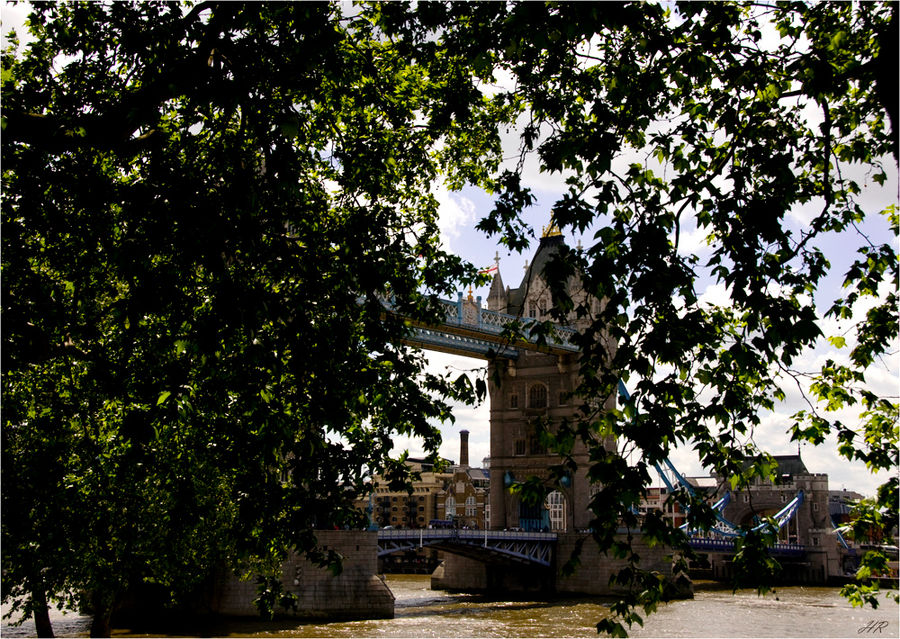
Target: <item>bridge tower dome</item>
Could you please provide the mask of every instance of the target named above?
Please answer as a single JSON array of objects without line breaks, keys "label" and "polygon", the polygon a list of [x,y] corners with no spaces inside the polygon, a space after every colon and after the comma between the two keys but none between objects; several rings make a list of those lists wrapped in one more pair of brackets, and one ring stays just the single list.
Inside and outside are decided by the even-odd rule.
[{"label": "bridge tower dome", "polygon": [[[549,468],[560,463],[559,455],[545,448],[539,435],[543,426],[554,432],[561,420],[578,420],[583,402],[570,395],[579,385],[578,353],[560,355],[523,349],[516,360],[495,360],[489,364],[490,418],[491,529],[519,528],[526,530],[545,529],[568,531],[587,528],[590,522],[589,501],[593,493],[587,478],[589,463],[587,448],[582,442],[577,443],[573,456],[578,466],[577,472],[560,482],[552,480]],[[526,319],[547,320],[553,303],[550,290],[542,275],[547,262],[565,245],[561,232],[552,224],[547,228],[518,288],[504,290],[498,268],[488,299],[489,308]],[[530,506],[521,502],[507,490],[512,482],[524,480],[532,475],[544,479],[550,496],[546,505]],[[568,281],[569,294],[576,303],[599,305],[598,301],[588,300],[578,277]],[[568,324],[571,328],[584,329],[591,320],[577,319],[573,312]],[[605,408],[614,406],[614,396]]]}]

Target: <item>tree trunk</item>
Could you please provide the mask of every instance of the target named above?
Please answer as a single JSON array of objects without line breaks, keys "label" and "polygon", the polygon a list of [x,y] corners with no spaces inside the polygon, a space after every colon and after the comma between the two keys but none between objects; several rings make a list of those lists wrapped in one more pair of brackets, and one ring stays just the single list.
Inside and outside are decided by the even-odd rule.
[{"label": "tree trunk", "polygon": [[111,632],[110,619],[111,615],[109,610],[94,611],[90,632],[90,637],[111,637]]},{"label": "tree trunk", "polygon": [[32,613],[35,625],[35,630],[38,637],[54,637],[52,626],[49,616],[49,612],[45,593],[41,589],[37,589],[32,592],[33,609]]},{"label": "tree trunk", "polygon": [[111,637],[111,621],[112,607],[108,597],[100,595],[94,594],[92,603],[93,611],[93,615],[90,633],[90,637]]}]

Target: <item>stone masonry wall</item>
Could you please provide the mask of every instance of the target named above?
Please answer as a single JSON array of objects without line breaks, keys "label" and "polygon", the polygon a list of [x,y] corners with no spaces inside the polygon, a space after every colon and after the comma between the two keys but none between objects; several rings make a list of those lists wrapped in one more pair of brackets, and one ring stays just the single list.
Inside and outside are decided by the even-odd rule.
[{"label": "stone masonry wall", "polygon": [[487,576],[487,565],[482,562],[449,553],[441,553],[443,561],[431,575],[431,589],[436,590],[449,590],[482,591],[487,590],[488,585]]},{"label": "stone masonry wall", "polygon": [[553,592],[553,573],[551,569],[538,566],[510,563],[486,564],[476,560],[448,553],[443,553],[443,562],[433,573],[431,579],[431,588],[437,590],[476,592],[516,592]]},{"label": "stone masonry wall", "polygon": [[[556,591],[560,593],[575,593],[597,595],[613,595],[617,591],[609,586],[609,581],[612,574],[625,566],[625,561],[612,558],[601,553],[593,539],[589,538],[583,544],[580,559],[580,564],[572,575],[563,577],[561,570],[575,549],[577,541],[587,535],[575,533],[559,534],[556,553],[557,574],[556,579]],[[671,555],[671,550],[661,546],[650,548],[638,539],[633,542],[635,551],[641,559],[638,567],[644,570],[654,571],[666,576],[672,583],[673,577],[671,560],[665,556]],[[675,597],[692,597],[692,588],[673,589],[669,596]]]},{"label": "stone masonry wall", "polygon": [[[316,531],[319,544],[327,550],[336,550],[343,558],[343,572],[335,577],[326,569],[317,567],[302,557],[292,555],[283,566],[283,583],[286,591],[294,593],[299,598],[296,610],[278,610],[279,614],[301,618],[340,619],[392,618],[394,614],[394,596],[386,585],[377,575],[377,533],[362,531]],[[233,616],[256,616],[258,612],[252,601],[256,595],[256,584],[251,581],[242,581],[231,575],[218,582],[212,604],[212,613]]]}]

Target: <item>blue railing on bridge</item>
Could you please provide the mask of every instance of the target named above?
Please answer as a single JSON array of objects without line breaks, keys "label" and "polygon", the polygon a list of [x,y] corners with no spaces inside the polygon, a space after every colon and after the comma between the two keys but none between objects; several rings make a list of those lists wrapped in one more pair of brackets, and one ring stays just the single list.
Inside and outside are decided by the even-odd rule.
[{"label": "blue railing on bridge", "polygon": [[400,529],[378,530],[378,540],[385,539],[403,540],[434,539],[453,539],[482,540],[486,538],[490,540],[543,541],[556,541],[558,537],[557,533],[547,532],[503,531],[444,528],[442,529]]},{"label": "blue railing on bridge", "polygon": [[[501,334],[506,330],[508,325],[520,322],[526,329],[538,323],[539,319],[520,317],[480,307],[480,297],[476,303],[477,311],[474,323],[465,321],[463,309],[463,294],[459,292],[457,301],[453,302],[449,300],[437,300],[445,312],[445,323],[449,325],[476,327],[481,331],[497,335]],[[550,334],[546,336],[549,343],[559,347],[576,351],[580,348],[570,343],[577,331],[574,329],[554,324]],[[537,341],[537,336],[529,336],[529,341],[533,343]]]}]

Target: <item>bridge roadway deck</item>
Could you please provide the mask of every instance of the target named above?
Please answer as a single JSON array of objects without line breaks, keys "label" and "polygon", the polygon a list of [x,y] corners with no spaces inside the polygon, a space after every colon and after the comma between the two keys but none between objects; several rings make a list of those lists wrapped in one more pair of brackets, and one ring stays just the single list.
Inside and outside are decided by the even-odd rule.
[{"label": "bridge roadway deck", "polygon": [[378,557],[400,551],[412,550],[426,546],[442,549],[487,563],[500,563],[511,562],[550,567],[553,561],[553,553],[557,540],[557,533],[447,529],[421,529],[417,530],[378,530]]},{"label": "bridge roadway deck", "polygon": [[[455,354],[485,358],[493,356],[514,360],[518,358],[520,349],[532,350],[560,355],[580,353],[580,348],[571,342],[577,332],[573,328],[554,324],[550,325],[548,334],[539,336],[535,328],[542,323],[535,319],[519,317],[484,308],[469,301],[464,301],[460,292],[458,301],[436,299],[444,313],[443,323],[438,326],[428,326],[412,322],[410,333],[405,342],[415,346]],[[513,326],[520,326],[526,337],[520,336],[514,338],[507,336],[507,331]],[[382,303],[388,312],[396,313],[393,301],[383,298]],[[469,313],[464,308],[467,304],[471,308]]]}]

